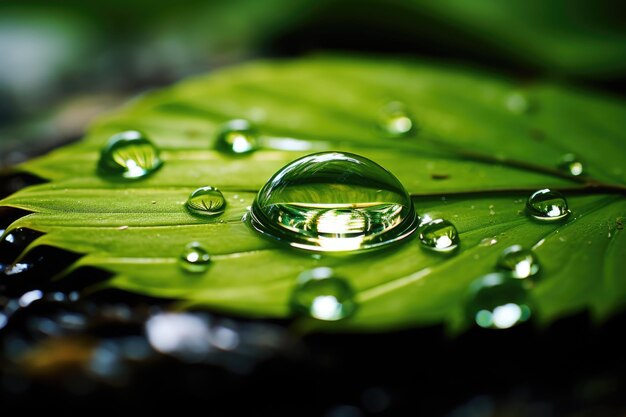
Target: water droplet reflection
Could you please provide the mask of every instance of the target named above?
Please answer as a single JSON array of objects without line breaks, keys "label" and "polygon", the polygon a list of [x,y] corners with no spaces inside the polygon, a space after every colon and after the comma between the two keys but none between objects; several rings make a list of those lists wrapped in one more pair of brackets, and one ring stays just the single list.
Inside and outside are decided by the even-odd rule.
[{"label": "water droplet reflection", "polygon": [[538,274],[540,270],[540,264],[535,254],[530,250],[522,248],[520,245],[514,245],[504,250],[497,263],[498,268],[499,268],[510,273],[513,278],[524,279]]},{"label": "water droplet reflection", "polygon": [[496,237],[487,237],[489,238],[484,238],[479,242],[479,246],[484,246],[482,247],[488,246],[492,246],[498,243],[498,241]]},{"label": "water droplet reflection", "polygon": [[105,147],[102,149],[98,166],[98,170],[100,174],[108,178],[119,179],[134,180],[143,178],[151,174],[161,167],[163,163],[160,158],[158,149],[142,132],[132,130],[119,133],[111,137]]},{"label": "water droplet reflection", "polygon": [[569,153],[562,156],[561,161],[558,166],[563,170],[574,176],[579,176],[583,174],[584,168],[582,162],[573,154]]},{"label": "water droplet reflection", "polygon": [[258,193],[251,210],[251,224],[258,231],[294,247],[315,251],[340,252],[377,248],[403,239],[415,230],[417,219],[410,197],[400,182],[390,173],[370,160],[357,155],[339,152],[324,152],[306,156],[291,163],[279,170]]},{"label": "water droplet reflection", "polygon": [[226,205],[226,201],[221,191],[215,187],[205,186],[206,187],[201,187],[192,192],[187,201],[186,206],[192,213],[204,216],[208,216],[210,217],[220,215],[225,211]]},{"label": "water droplet reflection", "polygon": [[256,132],[247,120],[241,119],[235,119],[228,122],[223,126],[218,134],[216,141],[216,149],[221,152],[234,155],[243,155],[253,152],[258,149],[258,141]]},{"label": "water droplet reflection", "polygon": [[403,103],[396,101],[394,101],[387,104],[381,108],[379,118],[379,126],[389,135],[395,137],[404,137],[408,136],[414,132],[416,128],[416,124]]},{"label": "water droplet reflection", "polygon": [[207,270],[211,262],[210,256],[206,249],[198,242],[192,242],[185,247],[179,258],[179,263],[182,269],[190,273],[201,273]]},{"label": "water droplet reflection", "polygon": [[556,191],[553,191],[549,189],[542,189],[532,194],[528,199],[526,205],[527,212],[535,219],[549,221],[559,220],[567,217],[570,213],[567,201],[563,195]]},{"label": "water droplet reflection", "polygon": [[450,252],[457,248],[460,242],[457,229],[451,222],[443,219],[435,219],[421,226],[420,227],[418,232],[420,241],[425,248],[438,252]]},{"label": "water droplet reflection", "polygon": [[349,317],[355,312],[357,305],[354,299],[354,293],[348,282],[342,278],[335,276],[331,268],[321,267],[304,272],[298,277],[296,286],[293,291],[290,302],[291,307],[294,313],[325,321],[336,321]]},{"label": "water droplet reflection", "polygon": [[470,297],[468,302],[467,309],[470,319],[479,326],[485,328],[506,329],[527,320],[531,314],[527,291],[523,284],[520,280],[513,279],[502,273],[491,273],[475,281],[470,287]]}]

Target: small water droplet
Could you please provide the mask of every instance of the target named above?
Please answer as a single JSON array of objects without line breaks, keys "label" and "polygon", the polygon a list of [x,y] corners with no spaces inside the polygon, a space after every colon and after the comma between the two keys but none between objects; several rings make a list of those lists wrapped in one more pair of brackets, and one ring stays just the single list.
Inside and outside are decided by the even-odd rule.
[{"label": "small water droplet", "polygon": [[538,274],[540,270],[540,264],[535,254],[531,250],[525,249],[519,245],[514,245],[504,250],[500,256],[496,266],[501,269],[510,273],[513,278],[524,279]]},{"label": "small water droplet", "polygon": [[324,267],[321,267],[306,271],[298,276],[297,283],[291,295],[290,304],[294,313],[325,321],[336,321],[349,317],[355,312],[357,305],[354,299],[354,292],[348,282],[342,278],[334,275],[332,269]]},{"label": "small water droplet", "polygon": [[111,178],[120,179],[134,180],[143,178],[153,173],[163,165],[158,148],[142,133],[138,131],[130,130],[113,135],[102,150],[98,165],[98,170],[101,175]]},{"label": "small water droplet", "polygon": [[479,246],[492,246],[498,243],[498,242],[497,238],[493,237],[483,238],[479,243]]},{"label": "small water droplet", "polygon": [[236,155],[243,155],[253,152],[258,149],[258,140],[256,131],[247,120],[241,119],[235,119],[228,122],[223,126],[218,134],[216,141],[216,149],[221,152]]},{"label": "small water droplet", "polygon": [[179,258],[179,263],[182,269],[191,273],[201,273],[207,270],[211,261],[210,256],[206,249],[198,242],[192,242],[185,247]]},{"label": "small water droplet", "polygon": [[192,213],[204,216],[210,216],[210,217],[219,215],[223,213],[226,207],[226,201],[221,191],[214,187],[206,186],[197,189],[193,192],[191,194],[186,202],[186,206]]},{"label": "small water droplet", "polygon": [[396,101],[388,103],[381,108],[379,116],[379,126],[389,135],[395,137],[405,137],[411,135],[417,127],[414,120],[409,113],[403,103]]},{"label": "small water droplet", "polygon": [[519,115],[527,113],[531,110],[531,101],[527,94],[521,91],[514,91],[506,96],[505,101],[505,105],[508,110],[512,113]]},{"label": "small water droplet", "polygon": [[527,291],[521,280],[513,279],[502,273],[491,273],[475,281],[469,288],[470,295],[467,306],[468,314],[471,320],[479,326],[484,328],[505,329],[527,320],[531,314],[531,308],[529,304]]},{"label": "small water droplet", "polygon": [[561,169],[569,173],[574,176],[579,176],[583,174],[584,168],[582,162],[578,160],[578,158],[573,154],[569,153],[562,156],[561,161],[558,166]]},{"label": "small water droplet", "polygon": [[527,212],[533,217],[539,220],[545,220],[549,221],[562,219],[570,214],[568,207],[567,201],[563,195],[556,191],[553,191],[549,189],[542,189],[532,194],[528,199],[526,205]]},{"label": "small water droplet", "polygon": [[357,155],[339,152],[323,152],[302,157],[279,170],[258,193],[250,213],[251,224],[257,231],[297,248],[316,251],[341,252],[378,248],[403,239],[415,231],[417,217],[410,197],[400,182],[390,173],[372,161]]},{"label": "small water droplet", "polygon": [[449,252],[457,248],[460,242],[457,229],[451,222],[443,219],[435,219],[421,226],[419,230],[419,238],[424,247],[439,252]]}]

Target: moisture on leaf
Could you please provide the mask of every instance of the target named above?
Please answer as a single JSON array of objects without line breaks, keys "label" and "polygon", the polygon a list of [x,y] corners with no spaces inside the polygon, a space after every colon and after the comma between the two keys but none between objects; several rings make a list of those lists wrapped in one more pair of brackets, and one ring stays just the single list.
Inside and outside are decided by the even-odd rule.
[{"label": "moisture on leaf", "polygon": [[[7,226],[1,244],[14,249],[10,267],[18,267],[36,248],[51,247],[75,253],[56,277],[59,281],[83,266],[108,271],[112,277],[92,290],[108,287],[180,301],[181,307],[204,307],[250,317],[293,317],[292,298],[300,273],[320,267],[331,268],[345,283],[358,310],[334,323],[320,323],[337,329],[376,330],[443,323],[456,330],[467,326],[467,292],[475,281],[496,271],[501,252],[515,244],[532,251],[541,261],[541,279],[526,292],[533,305],[531,321],[541,324],[587,309],[600,320],[623,308],[626,298],[626,241],[622,225],[626,216],[626,158],[622,125],[626,112],[624,103],[590,93],[538,82],[523,88],[513,81],[478,72],[405,61],[322,57],[288,62],[260,62],[193,79],[147,95],[95,124],[83,140],[21,165],[18,169],[46,180],[1,200],[0,206],[24,210],[26,214]],[[454,226],[458,249],[445,253],[424,249],[417,232],[379,250],[342,256],[295,249],[262,235],[249,225],[248,211],[266,182],[286,165],[306,155],[326,151],[360,155],[390,172],[410,195],[413,207],[422,226],[435,219],[444,219]],[[97,172],[102,150],[112,136],[129,131],[141,131],[158,150],[159,169],[132,181],[113,181]],[[381,102],[400,102],[411,120],[419,121],[419,132],[411,138],[391,139],[380,126]],[[536,221],[525,203],[534,192],[547,189],[563,194],[570,214],[555,221]],[[219,147],[228,142],[236,154],[247,130],[224,142],[224,126],[233,120],[255,120],[254,151],[238,156]],[[297,198],[325,195],[332,199],[350,198],[350,186],[335,196],[324,187],[335,182],[317,177]],[[186,203],[194,191],[209,184],[222,192],[201,194],[199,210],[219,208],[219,216],[201,216]],[[368,225],[348,205],[326,220],[348,220],[348,231]],[[558,164],[564,154],[584,155],[584,176],[560,168]],[[368,191],[368,204],[382,202],[389,182],[358,184]],[[509,109],[510,96],[532,97],[531,111],[516,112]],[[15,249],[8,238],[32,230],[33,242]],[[492,316],[503,312],[490,305],[490,320],[480,315],[484,327],[507,327]],[[187,266],[194,265],[205,258],[201,273],[189,273]],[[529,207],[545,210],[543,202]]]}]

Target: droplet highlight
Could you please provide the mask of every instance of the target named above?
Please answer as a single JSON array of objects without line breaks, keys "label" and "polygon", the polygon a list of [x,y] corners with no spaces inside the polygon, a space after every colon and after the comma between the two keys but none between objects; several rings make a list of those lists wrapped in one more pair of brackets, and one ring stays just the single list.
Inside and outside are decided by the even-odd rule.
[{"label": "droplet highlight", "polygon": [[250,223],[257,231],[293,247],[314,251],[329,252],[347,252],[378,248],[400,241],[416,230],[417,217],[410,197],[400,182],[389,172],[369,159],[354,154],[339,152],[322,152],[303,157],[285,166],[274,175],[259,192],[251,208]]},{"label": "droplet highlight", "polygon": [[532,194],[528,199],[526,205],[527,212],[536,219],[546,221],[551,221],[563,219],[570,214],[566,198],[559,192],[548,189],[542,189]]},{"label": "droplet highlight", "polygon": [[207,250],[198,242],[192,242],[185,247],[179,258],[179,264],[184,271],[191,273],[202,273],[206,271],[210,265],[211,261],[211,258]]},{"label": "droplet highlight", "polygon": [[506,329],[528,320],[531,315],[531,309],[526,288],[520,280],[513,279],[503,273],[491,273],[477,280],[470,286],[467,310],[470,319],[482,328]]},{"label": "droplet highlight", "polygon": [[217,188],[210,186],[204,186],[206,187],[201,187],[192,192],[186,202],[186,206],[191,213],[199,215],[210,217],[218,216],[224,212],[227,204],[222,192]]},{"label": "droplet highlight", "polygon": [[412,117],[403,102],[394,101],[386,104],[380,109],[379,120],[379,127],[390,136],[395,137],[404,137],[409,136],[414,133],[417,127],[414,118]]},{"label": "droplet highlight", "polygon": [[164,164],[161,159],[159,150],[142,132],[131,130],[122,132],[112,136],[102,150],[98,165],[98,170],[100,174],[106,177],[114,179],[135,180],[146,177],[158,170]]},{"label": "droplet highlight", "polygon": [[498,243],[498,241],[496,237],[486,237],[488,238],[484,238],[479,242],[479,246],[485,247],[492,246]]},{"label": "droplet highlight", "polygon": [[228,122],[223,126],[218,134],[215,147],[218,151],[229,154],[236,155],[243,155],[251,153],[258,149],[258,139],[256,131],[247,120],[241,119],[236,119]]},{"label": "droplet highlight", "polygon": [[538,258],[532,250],[526,249],[519,245],[514,245],[505,249],[500,256],[497,263],[498,268],[509,273],[513,278],[524,279],[535,276],[540,272],[540,264]]},{"label": "droplet highlight", "polygon": [[459,246],[460,241],[456,227],[450,222],[444,219],[437,219],[429,221],[428,223],[421,225],[418,232],[419,239],[423,246],[428,249],[439,252],[451,252]]},{"label": "droplet highlight", "polygon": [[518,115],[526,114],[531,110],[532,104],[530,99],[528,95],[521,91],[513,91],[507,95],[505,99],[505,107],[512,113]]},{"label": "droplet highlight", "polygon": [[357,305],[354,299],[354,292],[350,285],[345,279],[335,276],[331,268],[321,267],[306,271],[299,275],[296,285],[292,293],[290,301],[290,305],[293,312],[298,315],[309,317],[324,321],[336,321],[344,319],[351,316],[357,310]]},{"label": "droplet highlight", "polygon": [[573,154],[569,153],[562,156],[558,167],[562,170],[574,176],[578,176],[582,175],[584,171],[584,167],[581,161]]}]

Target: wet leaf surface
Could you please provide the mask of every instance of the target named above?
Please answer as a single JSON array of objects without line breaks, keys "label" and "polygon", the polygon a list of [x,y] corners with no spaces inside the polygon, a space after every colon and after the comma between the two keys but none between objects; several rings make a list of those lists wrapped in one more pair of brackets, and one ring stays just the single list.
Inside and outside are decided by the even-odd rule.
[{"label": "wet leaf surface", "polygon": [[[287,62],[260,62],[193,79],[143,97],[97,123],[82,141],[23,164],[20,169],[49,181],[23,189],[1,201],[0,205],[31,212],[9,225],[3,239],[20,228],[42,232],[10,263],[18,263],[44,245],[84,255],[56,275],[60,279],[81,267],[104,269],[113,275],[104,285],[149,296],[178,299],[182,306],[206,307],[248,317],[290,317],[289,300],[297,276],[304,270],[327,265],[348,280],[355,291],[359,308],[351,318],[332,324],[333,329],[380,330],[444,323],[456,330],[472,323],[464,314],[469,285],[483,275],[494,271],[501,252],[512,244],[534,249],[542,264],[542,278],[529,292],[535,322],[542,323],[588,309],[600,320],[623,308],[626,288],[621,278],[626,264],[626,242],[620,220],[626,217],[624,136],[619,127],[626,114],[624,103],[588,92],[539,83],[523,87],[495,75],[410,62],[329,57]],[[387,250],[349,257],[321,256],[287,249],[258,235],[242,219],[260,187],[281,167],[304,154],[327,149],[361,154],[393,172],[410,192],[419,216],[445,219],[457,226],[460,249],[444,256],[423,249],[416,238]],[[162,167],[147,178],[123,184],[97,175],[99,153],[111,135],[128,130],[141,130],[161,149]],[[261,149],[248,155],[229,155],[214,149],[223,123],[241,118],[254,123]],[[563,191],[572,214],[558,222],[536,222],[525,213],[525,200],[535,191],[546,187]],[[228,203],[223,216],[209,220],[191,214],[184,206],[190,193],[202,186],[219,187]],[[409,137],[390,137],[380,130],[380,110],[390,100],[403,102],[419,128]],[[188,275],[176,262],[188,243],[199,242],[212,257],[207,273]],[[566,153],[584,156],[584,176],[574,176],[557,168]],[[510,108],[511,94],[522,95],[531,105],[521,112]],[[480,244],[490,238],[495,244]]]}]

